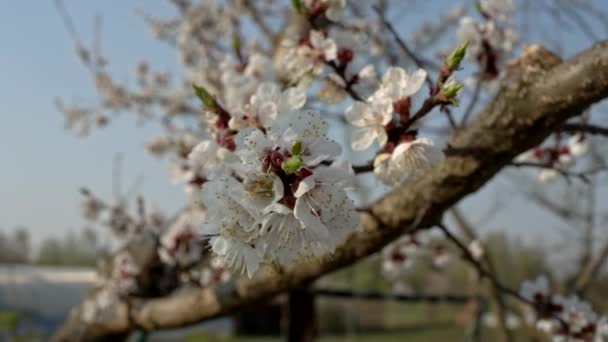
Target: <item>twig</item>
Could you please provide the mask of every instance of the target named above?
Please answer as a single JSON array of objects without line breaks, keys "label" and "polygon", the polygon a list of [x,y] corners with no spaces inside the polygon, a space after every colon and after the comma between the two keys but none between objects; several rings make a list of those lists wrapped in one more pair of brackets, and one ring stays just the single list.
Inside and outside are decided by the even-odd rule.
[{"label": "twig", "polygon": [[480,77],[476,83],[473,92],[472,96],[465,110],[460,123],[460,126],[464,126],[468,121],[469,118],[473,111],[473,110],[479,99],[480,94],[483,81]]},{"label": "twig", "polygon": [[597,125],[584,124],[568,123],[561,126],[561,131],[570,133],[575,132],[581,132],[595,135],[599,135],[608,136],[608,127],[596,126]]},{"label": "twig", "polygon": [[[382,16],[382,12],[379,7],[374,5],[373,8],[379,16],[381,16],[383,24],[389,31],[402,51],[420,68],[427,69],[433,69],[438,70],[441,68],[433,62],[422,58],[418,56],[411,50],[400,36],[391,23],[387,19]],[[433,82],[427,77],[427,83],[432,86]]]},{"label": "twig", "polygon": [[487,278],[494,286],[502,292],[506,294],[530,305],[534,306],[534,302],[531,301],[522,296],[516,291],[503,285],[496,277],[493,273],[489,272],[471,253],[467,247],[464,243],[460,241],[457,237],[450,232],[444,224],[441,223],[437,225],[447,238],[455,244],[461,251],[463,253],[463,257],[476,268],[480,276]]},{"label": "twig", "polygon": [[506,165],[508,166],[517,167],[527,167],[545,169],[550,169],[554,170],[560,174],[569,182],[571,177],[577,178],[586,183],[589,183],[589,179],[587,176],[606,169],[602,167],[595,168],[580,172],[574,172],[558,168],[555,167],[549,164],[544,163],[526,162],[513,162]]}]

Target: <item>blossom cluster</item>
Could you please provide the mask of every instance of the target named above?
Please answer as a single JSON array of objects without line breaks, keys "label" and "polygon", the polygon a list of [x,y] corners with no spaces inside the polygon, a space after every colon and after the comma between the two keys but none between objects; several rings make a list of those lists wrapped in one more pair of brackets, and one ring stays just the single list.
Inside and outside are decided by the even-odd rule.
[{"label": "blossom cluster", "polygon": [[101,286],[88,298],[83,303],[81,308],[83,320],[87,323],[94,323],[108,318],[114,314],[111,310],[112,304],[120,300],[120,298],[135,293],[139,290],[137,279],[140,273],[140,269],[135,263],[131,255],[126,251],[121,251],[113,257],[108,274],[104,277],[100,277]]},{"label": "blossom cluster", "polygon": [[562,143],[561,135],[556,135],[556,144],[547,146],[538,146],[517,157],[516,161],[525,163],[528,162],[536,163],[541,169],[538,173],[537,177],[540,182],[545,183],[552,181],[562,172],[567,170],[575,165],[577,160],[583,157],[589,151],[589,142],[587,137],[582,134],[578,133],[571,136],[565,143]]},{"label": "blossom cluster", "polygon": [[412,270],[414,265],[418,264],[420,259],[429,259],[434,269],[442,269],[451,263],[453,259],[443,241],[432,237],[428,231],[420,230],[416,230],[401,237],[385,247],[382,251],[382,269],[387,280],[397,284]]},{"label": "blossom cluster", "polygon": [[520,295],[532,304],[536,312],[535,320],[537,328],[551,336],[552,341],[571,341],[575,342],[596,341],[603,341],[608,338],[608,318],[604,317],[600,317],[594,312],[589,303],[581,300],[575,295],[564,297],[560,295],[552,295],[549,287],[549,283],[546,277],[542,276],[533,281],[526,281],[521,285]]},{"label": "blossom cluster", "polygon": [[233,169],[243,177],[240,182],[234,177],[221,177],[204,184],[202,188],[202,202],[208,208],[214,208],[207,216],[201,232],[209,237],[212,251],[224,259],[227,266],[244,270],[251,277],[261,263],[286,265],[300,259],[320,256],[332,252],[345,236],[359,227],[358,218],[353,202],[344,191],[351,179],[348,166],[337,162],[326,165],[340,155],[340,146],[326,137],[327,126],[318,112],[303,110],[294,112],[278,121],[271,127],[250,127],[240,131],[236,137],[236,153],[241,161]]},{"label": "blossom cluster", "polygon": [[511,19],[513,11],[513,0],[483,0],[478,3],[477,8],[483,19],[480,23],[471,17],[461,17],[456,37],[462,42],[468,42],[469,46],[467,55],[471,59],[478,63],[480,68],[480,72],[478,76],[483,79],[490,80],[497,78],[500,74],[501,68],[509,54],[513,49],[517,36],[511,26]]}]

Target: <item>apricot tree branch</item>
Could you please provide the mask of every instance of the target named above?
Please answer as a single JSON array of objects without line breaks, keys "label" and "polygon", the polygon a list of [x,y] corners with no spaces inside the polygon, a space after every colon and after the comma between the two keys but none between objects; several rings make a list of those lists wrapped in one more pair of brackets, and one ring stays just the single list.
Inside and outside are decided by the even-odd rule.
[{"label": "apricot tree branch", "polygon": [[448,142],[448,154],[444,161],[397,188],[362,211],[361,216],[363,230],[350,236],[334,253],[313,261],[302,262],[279,270],[267,268],[261,270],[251,279],[242,278],[225,284],[204,288],[184,288],[168,296],[150,299],[132,298],[115,304],[107,320],[86,325],[80,315],[81,308],[77,306],[55,337],[53,341],[79,341],[104,340],[137,329],[145,331],[181,327],[224,315],[268,299],[282,292],[307,284],[324,275],[353,263],[381,250],[384,246],[408,230],[433,226],[440,222],[445,211],[466,196],[476,191],[494,176],[518,154],[539,144],[568,119],[579,114],[590,105],[608,96],[608,41],[597,44],[563,63],[556,56],[539,46],[530,46],[525,49],[523,56],[508,66],[500,91],[492,102],[466,127],[455,132]]}]

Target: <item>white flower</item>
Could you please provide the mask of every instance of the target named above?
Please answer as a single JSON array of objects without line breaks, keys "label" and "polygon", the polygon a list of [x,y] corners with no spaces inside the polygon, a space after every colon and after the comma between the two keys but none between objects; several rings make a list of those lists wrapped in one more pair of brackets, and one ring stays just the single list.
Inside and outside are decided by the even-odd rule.
[{"label": "white flower", "polygon": [[413,140],[402,142],[396,147],[391,156],[391,160],[396,167],[401,171],[409,175],[439,163],[444,158],[443,151],[434,145],[433,141],[427,138],[417,138]]},{"label": "white flower", "polygon": [[560,316],[568,325],[569,330],[568,331],[572,336],[580,333],[591,324],[593,324],[597,319],[597,315],[592,309],[589,303],[580,300],[577,296],[574,295],[566,298],[558,296],[554,299],[556,303],[562,306],[563,309]]},{"label": "white flower", "polygon": [[401,237],[385,247],[382,251],[383,262],[382,265],[384,274],[389,280],[394,281],[403,276],[413,265],[416,258],[420,253],[420,247],[418,239],[409,234]]},{"label": "white flower", "polygon": [[474,259],[478,260],[482,257],[484,253],[484,249],[482,243],[478,240],[474,240],[468,245],[468,249]]},{"label": "white flower", "polygon": [[417,69],[414,73],[410,74],[400,67],[390,67],[383,75],[379,90],[375,96],[386,96],[393,102],[394,102],[408,96],[411,96],[420,90],[427,76],[427,72],[423,69]]},{"label": "white flower", "polygon": [[[260,82],[269,81],[273,78],[273,73],[272,62],[264,55],[257,53],[253,53],[247,60],[245,65],[240,64],[234,57],[230,55],[226,56],[220,64],[221,75],[222,91],[218,92],[222,95],[221,99],[226,108],[231,112],[243,107],[248,101],[250,97],[256,90]],[[205,84],[203,82],[195,84]]]},{"label": "white flower", "polygon": [[338,21],[342,17],[343,11],[346,6],[346,0],[321,0],[321,2],[326,9],[325,15],[329,19],[334,21]]},{"label": "white flower", "polygon": [[568,145],[569,151],[572,156],[576,157],[584,155],[588,152],[589,148],[588,140],[580,133],[574,135],[570,137],[568,141]]},{"label": "white flower", "polygon": [[313,77],[320,74],[323,70],[326,62],[332,61],[337,58],[337,47],[335,43],[332,39],[327,37],[320,31],[311,30],[309,35],[306,39],[299,41],[288,39],[283,40],[281,45],[275,57],[276,65],[280,78],[288,81],[294,84],[309,85]]},{"label": "white flower", "polygon": [[207,208],[212,208],[203,229],[204,233],[211,237],[212,251],[224,260],[229,267],[246,270],[250,277],[258,268],[260,263],[277,263],[284,266],[299,260],[321,256],[333,252],[337,243],[341,242],[350,232],[359,228],[358,217],[353,203],[346,195],[344,190],[352,176],[347,169],[336,164],[329,167],[318,165],[336,158],[340,152],[340,146],[326,138],[327,125],[321,118],[319,113],[311,111],[299,111],[288,117],[280,118],[271,129],[265,132],[252,128],[242,130],[237,138],[237,152],[246,166],[242,184],[231,178],[212,181],[203,186],[203,201]]},{"label": "white flower", "polygon": [[301,222],[304,229],[314,229],[319,236],[328,235],[329,239],[320,241],[326,243],[329,250],[333,251],[336,243],[340,242],[351,232],[359,229],[359,217],[353,202],[346,194],[344,190],[349,184],[351,176],[344,168],[334,167],[320,167],[314,170],[313,174],[301,180],[295,193],[296,200],[294,210],[294,216]]},{"label": "white flower", "polygon": [[243,205],[243,201],[247,195],[240,184],[232,178],[221,178],[205,184],[202,191],[203,202],[207,208],[212,208],[207,214],[201,230],[202,234],[210,237],[210,244],[212,252],[224,261],[226,266],[247,273],[250,278],[257,270],[262,260],[262,253],[257,239],[259,235],[259,227],[256,223],[259,217],[255,211]]},{"label": "white flower", "polygon": [[364,30],[360,30],[353,27],[347,28],[342,27],[338,26],[330,26],[328,34],[338,47],[342,48],[347,49],[355,53],[369,54],[370,50],[370,41],[368,33]]},{"label": "white flower", "polygon": [[229,123],[230,128],[238,130],[247,127],[256,127],[271,128],[280,113],[287,113],[300,108],[306,103],[306,94],[304,90],[300,88],[294,87],[281,91],[277,84],[267,82],[261,84],[256,91],[251,97],[249,104],[244,107],[242,115],[232,117]]},{"label": "white flower", "polygon": [[110,284],[109,283],[83,302],[81,310],[81,315],[84,322],[90,324],[96,322],[102,321],[112,314],[111,310],[107,310],[112,307],[110,306],[119,300],[118,294],[113,290],[113,286]]},{"label": "white flower", "polygon": [[173,223],[169,226],[167,230],[160,239],[161,246],[158,251],[160,257],[162,261],[170,265],[188,266],[199,260],[202,254],[202,247],[196,229],[204,222],[205,214],[202,210],[194,209],[189,211],[181,213]]},{"label": "white flower", "polygon": [[468,42],[466,55],[472,59],[476,59],[481,52],[482,46],[482,37],[480,29],[478,25],[473,18],[469,17],[464,17],[460,19],[459,26],[456,33],[457,40],[460,42]]},{"label": "white flower", "polygon": [[204,140],[196,145],[188,155],[188,170],[191,173],[185,176],[189,182],[193,176],[192,173],[196,173],[206,179],[211,179],[219,175],[224,174],[230,170],[231,164],[237,162],[238,159],[233,152],[222,146],[212,140]]},{"label": "white flower", "polygon": [[128,294],[137,291],[138,287],[136,278],[140,272],[139,268],[135,263],[131,255],[128,252],[124,251],[119,253],[114,257],[113,264],[111,282],[111,286],[115,286],[117,291],[122,294]]},{"label": "white flower", "polygon": [[388,185],[394,185],[400,183],[401,176],[391,162],[391,153],[379,153],[375,158],[373,163],[374,171],[373,169],[374,175],[384,183]]},{"label": "white flower", "polygon": [[552,319],[541,319],[536,322],[536,328],[541,331],[547,334],[551,335],[555,333],[559,330],[561,324],[557,321]]},{"label": "white flower", "polygon": [[332,38],[326,37],[323,33],[319,31],[311,30],[310,35],[310,44],[312,48],[311,53],[318,58],[318,57],[322,57],[325,62],[331,61],[337,59],[337,47]]},{"label": "white flower", "polygon": [[238,153],[243,163],[249,166],[249,169],[258,169],[265,172],[272,166],[278,166],[290,156],[291,149],[296,142],[301,143],[301,152],[302,166],[316,166],[322,162],[336,158],[342,152],[339,144],[327,138],[328,125],[321,117],[320,113],[313,111],[305,111],[298,111],[289,116],[282,117],[266,135],[258,129],[250,130],[244,130],[240,132],[237,138]]},{"label": "white flower", "polygon": [[[481,23],[477,23],[472,17],[462,17],[456,35],[459,42],[468,42],[467,51],[467,55],[470,59],[478,62],[482,62],[481,57],[487,52],[488,44],[496,55],[494,63],[502,64],[503,60],[513,48],[514,44],[517,39],[517,33],[508,27],[505,28],[499,27],[492,21],[488,21]],[[483,59],[487,59],[486,55]]]},{"label": "white flower", "polygon": [[442,161],[444,157],[443,152],[438,148],[434,144],[429,138],[417,138],[413,140],[400,143],[389,156],[387,153],[382,153],[377,156],[374,161],[374,174],[387,185],[396,185],[417,173]]},{"label": "white flower", "polygon": [[230,273],[226,270],[225,265],[223,259],[217,257],[213,257],[210,261],[208,266],[203,269],[200,273],[200,277],[199,282],[202,286],[209,286],[215,284],[228,282],[231,278]]},{"label": "white flower", "polygon": [[547,183],[552,181],[559,175],[558,171],[553,168],[543,168],[543,169],[539,171],[537,177],[539,182],[543,183]]},{"label": "white flower", "polygon": [[330,104],[335,104],[339,103],[344,100],[346,94],[345,90],[346,84],[344,80],[337,73],[331,73],[326,76],[324,80],[321,88],[317,96],[323,101]]},{"label": "white flower", "polygon": [[479,4],[483,12],[491,17],[499,19],[505,21],[511,17],[513,9],[513,0],[480,0]]},{"label": "white flower", "polygon": [[433,256],[432,263],[433,261],[433,266],[440,269],[444,268],[450,264],[453,260],[452,256],[448,253],[443,245],[437,245],[433,251]]},{"label": "white flower", "polygon": [[608,316],[603,316],[598,320],[596,330],[596,334],[594,342],[604,342],[608,340]]},{"label": "white flower", "polygon": [[103,211],[107,208],[105,204],[87,191],[85,193],[83,190],[83,197],[81,201],[81,210],[82,216],[88,220],[93,221],[97,220],[102,211]]},{"label": "white flower", "polygon": [[380,97],[371,98],[367,103],[356,101],[347,108],[345,113],[347,121],[354,126],[351,147],[356,150],[363,150],[367,148],[377,139],[381,148],[385,145],[388,139],[385,127],[392,119],[393,111],[393,104],[387,97]]}]

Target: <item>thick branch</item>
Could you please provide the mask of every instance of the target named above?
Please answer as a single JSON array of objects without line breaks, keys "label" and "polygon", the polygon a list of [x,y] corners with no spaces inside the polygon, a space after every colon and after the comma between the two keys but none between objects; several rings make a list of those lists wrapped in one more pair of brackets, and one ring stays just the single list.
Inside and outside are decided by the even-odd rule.
[{"label": "thick branch", "polygon": [[[242,279],[225,286],[209,288],[186,288],[168,297],[153,299],[133,299],[130,304],[119,304],[111,321],[89,326],[82,335],[64,328],[55,336],[55,341],[93,340],[134,329],[151,330],[179,327],[227,314],[248,305],[264,301],[277,294],[310,282],[325,274],[346,266],[374,253],[406,231],[418,227],[429,227],[441,221],[444,211],[466,196],[476,191],[518,154],[538,144],[568,119],[608,95],[608,41],[596,45],[564,63],[560,63],[558,58],[538,46],[527,47],[523,57],[509,67],[500,91],[495,100],[467,127],[457,131],[448,142],[448,157],[440,164],[399,187],[366,209],[361,215],[364,231],[352,235],[333,255],[322,258],[316,262],[304,262],[278,271],[269,269],[263,270],[251,279]],[[70,319],[78,319],[73,314]]]}]

